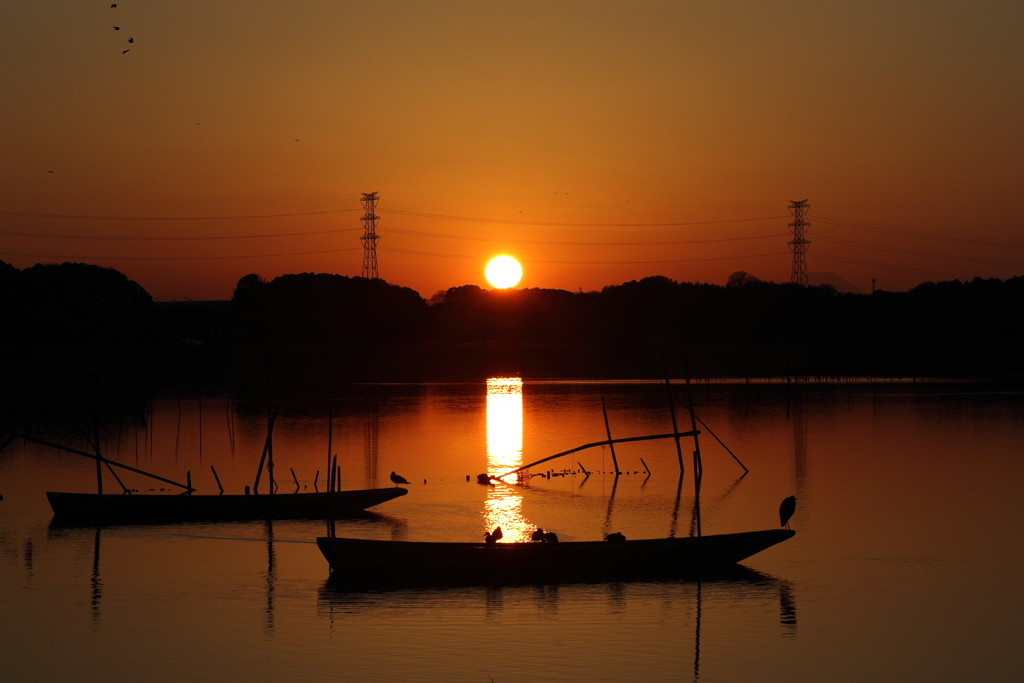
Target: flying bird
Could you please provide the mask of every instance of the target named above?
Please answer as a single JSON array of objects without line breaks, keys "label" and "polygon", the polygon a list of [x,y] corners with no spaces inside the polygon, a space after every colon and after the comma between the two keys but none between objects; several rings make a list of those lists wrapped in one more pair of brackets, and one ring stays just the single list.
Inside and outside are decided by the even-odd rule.
[{"label": "flying bird", "polygon": [[795,511],[796,503],[796,496],[789,496],[783,500],[779,507],[780,525],[788,529],[789,527],[789,521]]},{"label": "flying bird", "polygon": [[134,41],[133,37],[131,37],[128,39],[128,43],[133,43]]},{"label": "flying bird", "polygon": [[390,479],[393,483],[398,484],[409,484],[410,482],[400,475],[399,475],[392,471],[390,475]]},{"label": "flying bird", "polygon": [[124,54],[130,51],[130,49],[127,49],[123,51],[122,50],[122,54]]},{"label": "flying bird", "polygon": [[55,172],[52,170],[48,170],[47,173],[53,174]]},{"label": "flying bird", "polygon": [[116,2],[115,4],[111,4],[110,8],[116,8],[117,6]]},{"label": "flying bird", "polygon": [[120,28],[119,26],[115,26],[112,28],[116,31],[120,30]]}]

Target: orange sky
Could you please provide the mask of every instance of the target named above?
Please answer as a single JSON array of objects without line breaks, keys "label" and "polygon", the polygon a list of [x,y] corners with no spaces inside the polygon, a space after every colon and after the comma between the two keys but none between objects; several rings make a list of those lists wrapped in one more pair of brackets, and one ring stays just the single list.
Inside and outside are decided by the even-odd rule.
[{"label": "orange sky", "polygon": [[[253,271],[269,278],[288,272],[361,273],[359,194],[379,191],[380,276],[429,296],[438,289],[483,281],[484,259],[505,252],[525,262],[522,286],[589,290],[658,273],[680,280],[724,283],[730,271],[749,270],[764,279],[789,280],[792,259],[786,246],[789,199],[811,199],[808,271],[836,273],[860,288],[904,289],[926,280],[1024,274],[1024,87],[1024,4],[1014,1],[890,3],[750,2],[556,2],[478,3],[129,1],[124,2],[7,0],[0,8],[0,258],[23,268],[40,261],[76,260],[116,267],[159,298],[228,298],[238,278]],[[341,211],[310,216],[177,221],[50,218],[9,215],[15,213],[126,217],[246,216]],[[230,237],[246,238],[180,241],[95,239],[101,237]],[[392,211],[486,219],[482,222],[399,214]],[[250,237],[295,232],[321,233],[286,237]]]}]

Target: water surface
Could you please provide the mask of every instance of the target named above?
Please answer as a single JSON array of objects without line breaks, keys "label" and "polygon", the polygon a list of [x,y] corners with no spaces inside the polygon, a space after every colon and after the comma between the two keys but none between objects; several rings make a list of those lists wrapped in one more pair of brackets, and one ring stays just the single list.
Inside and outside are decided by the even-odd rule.
[{"label": "water surface", "polygon": [[[1020,394],[994,385],[916,383],[811,385],[793,394],[775,386],[696,386],[697,413],[750,469],[749,475],[707,434],[703,435],[702,521],[704,534],[773,528],[781,498],[796,494],[795,538],[749,559],[745,575],[720,581],[349,591],[330,586],[327,565],[312,541],[325,530],[323,522],[293,521],[89,528],[53,528],[45,490],[94,491],[95,469],[89,460],[18,440],[0,454],[0,675],[9,681],[329,681],[676,681],[911,681],[1020,680],[1024,673],[1019,618],[1024,606],[1024,505],[1021,494],[1024,406]],[[613,437],[671,431],[664,387],[647,383],[496,382],[486,385],[366,386],[335,400],[281,403],[273,445],[279,494],[301,489],[323,486],[328,457],[328,412],[333,414],[333,449],[341,466],[343,489],[388,485],[391,470],[411,480],[409,495],[376,507],[377,516],[337,522],[337,535],[406,540],[476,540],[498,523],[514,541],[541,525],[564,540],[593,540],[612,530],[633,538],[690,534],[692,529],[691,441],[681,443],[687,474],[680,489],[676,449],[671,440],[617,446],[621,476],[615,481],[609,450],[597,448],[532,469],[530,474],[586,469],[594,475],[534,476],[522,485],[479,486],[475,474],[496,472],[604,437],[603,396]],[[182,482],[189,471],[201,493],[216,493],[211,464],[230,493],[253,483],[266,432],[266,404],[207,399],[155,401],[149,418],[122,416],[101,425],[101,446],[107,455]],[[78,420],[56,416],[35,425],[37,435],[84,449]],[[150,489],[154,484],[128,475],[126,485]],[[119,490],[109,475],[104,490]]]}]

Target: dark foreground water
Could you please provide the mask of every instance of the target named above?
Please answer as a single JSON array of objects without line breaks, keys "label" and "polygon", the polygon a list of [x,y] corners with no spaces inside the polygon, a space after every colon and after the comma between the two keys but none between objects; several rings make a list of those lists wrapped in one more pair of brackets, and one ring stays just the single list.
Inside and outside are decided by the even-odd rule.
[{"label": "dark foreground water", "polygon": [[[0,457],[0,681],[604,681],[1018,681],[1024,679],[1024,396],[1004,388],[963,384],[809,385],[788,399],[778,386],[696,387],[698,414],[752,470],[748,476],[707,433],[701,441],[705,465],[702,505],[704,534],[777,527],[777,505],[787,495],[798,496],[793,539],[749,559],[745,575],[719,581],[348,591],[330,587],[327,566],[312,540],[326,529],[322,521],[75,528],[51,527],[45,490],[93,492],[96,476],[91,461],[17,440]],[[671,431],[663,387],[652,384],[527,383],[523,386],[448,385],[365,387],[347,399],[280,405],[274,448],[280,493],[294,491],[290,467],[304,488],[327,469],[327,408],[334,412],[334,444],[346,489],[388,485],[392,469],[412,480],[409,495],[378,507],[379,517],[337,522],[337,535],[408,540],[476,540],[498,523],[512,541],[540,525],[568,540],[597,539],[613,529],[633,538],[690,534],[693,497],[689,471],[677,499],[678,468],[671,440],[617,447],[622,475],[613,490],[610,453],[599,448],[533,470],[587,467],[594,476],[534,477],[527,486],[482,487],[464,477],[501,469],[605,437],[600,401],[605,396],[614,437]],[[265,436],[265,406],[209,399],[155,402],[148,429],[131,415],[102,427],[105,453],[180,481],[189,470],[201,493],[216,493],[211,463],[230,493],[252,483]],[[37,434],[81,448],[74,418],[36,424]],[[131,487],[151,487],[144,479],[124,479]]]}]

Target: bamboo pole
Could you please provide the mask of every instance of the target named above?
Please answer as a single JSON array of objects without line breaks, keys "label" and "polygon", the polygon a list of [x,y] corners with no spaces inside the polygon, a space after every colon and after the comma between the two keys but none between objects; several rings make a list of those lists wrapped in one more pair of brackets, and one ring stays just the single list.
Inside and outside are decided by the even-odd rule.
[{"label": "bamboo pole", "polygon": [[[527,469],[551,460],[573,454],[579,451],[601,446],[611,445],[608,440],[589,443],[543,458],[539,460],[509,471],[502,474],[493,476],[494,479],[500,479]],[[700,432],[682,432],[680,433],[675,433],[651,435],[613,439],[612,443],[626,443],[680,437],[689,437]]]},{"label": "bamboo pole", "polygon": [[647,474],[650,475],[651,473],[647,464],[641,456],[640,460],[644,467]]},{"label": "bamboo pole", "polygon": [[688,360],[686,360],[686,383],[688,394],[688,399],[694,443],[693,459],[694,473],[694,489],[695,493],[694,508],[694,517],[696,524],[696,530],[698,539],[702,536],[700,502],[700,489],[702,478],[702,465],[699,445],[698,432],[696,428],[696,419],[693,401],[693,397],[688,364]]},{"label": "bamboo pole", "polygon": [[[107,463],[112,467],[116,467],[137,473],[184,489],[188,489],[188,486],[130,466],[100,457],[99,460]],[[97,459],[97,456],[80,450],[53,443],[27,435],[21,435],[24,440],[49,446],[58,449],[58,450],[80,455],[87,458],[93,459]]]},{"label": "bamboo pole", "polygon": [[255,482],[253,488],[253,493],[258,495],[258,488],[269,448],[271,443],[271,437],[276,419],[276,414],[269,414],[268,425],[268,432],[260,462],[257,471]]},{"label": "bamboo pole", "polygon": [[331,468],[331,459],[333,444],[332,446],[333,438],[333,406],[329,406],[328,425],[328,438],[327,461],[328,468]]},{"label": "bamboo pole", "polygon": [[94,384],[93,392],[94,414],[93,426],[94,434],[93,446],[96,456],[96,471],[98,494],[103,495],[102,466],[103,457],[101,454],[99,446],[99,439],[98,418],[96,414],[96,388]]},{"label": "bamboo pole", "polygon": [[602,397],[601,402],[604,419],[610,450],[611,455],[616,476],[620,474],[619,468],[610,429],[605,403],[604,397]]},{"label": "bamboo pole", "polygon": [[[678,433],[677,419],[674,407],[674,403],[669,376],[666,369],[666,376],[665,381],[670,411],[673,432]],[[685,471],[680,441],[677,436],[675,443],[679,468],[681,473]]]},{"label": "bamboo pole", "polygon": [[749,473],[749,470],[739,459],[709,427],[697,416],[695,416],[697,420],[718,442],[733,458],[743,469],[745,473]]},{"label": "bamboo pole", "polygon": [[296,486],[296,493],[300,490],[300,485],[296,475],[293,468],[289,467],[291,468],[289,468]]},{"label": "bamboo pole", "polygon": [[319,470],[317,470],[315,476],[313,484],[314,484],[314,488],[315,492],[318,492],[318,486],[317,486],[319,475]]},{"label": "bamboo pole", "polygon": [[217,483],[220,493],[223,494],[224,490],[220,480],[213,465],[211,463],[210,468]]}]

